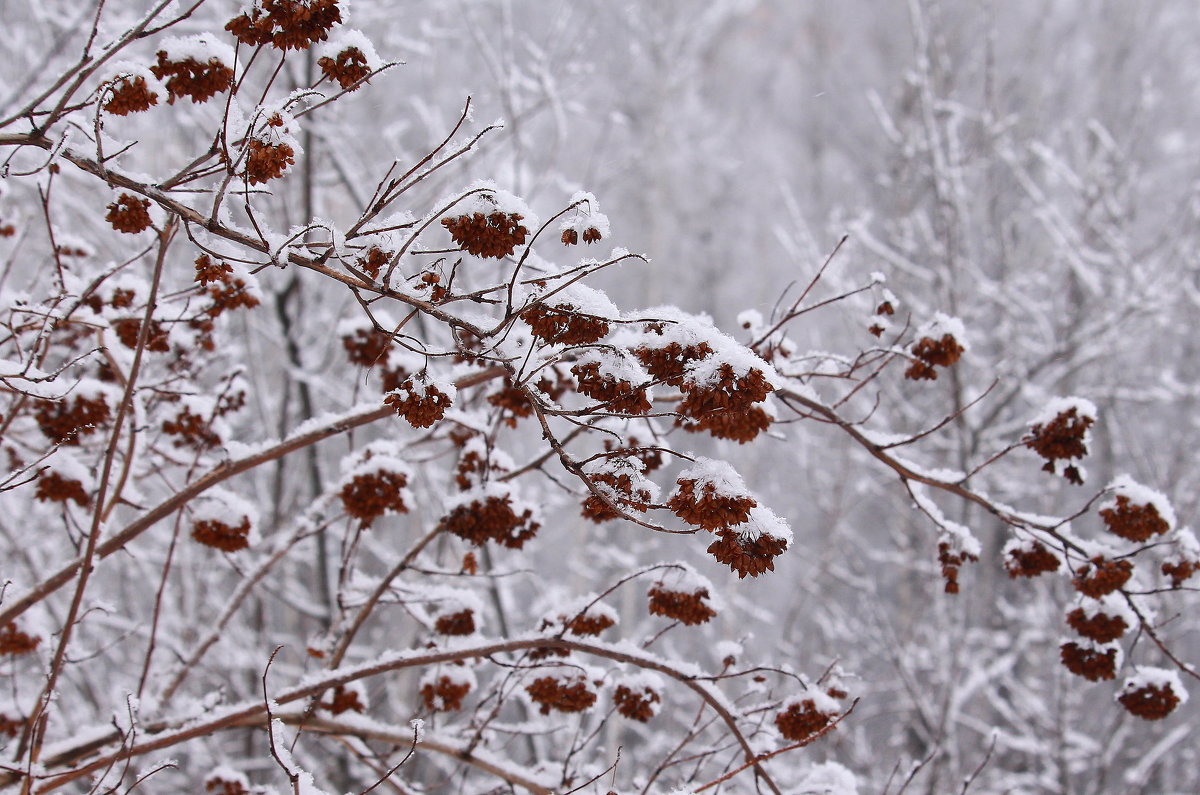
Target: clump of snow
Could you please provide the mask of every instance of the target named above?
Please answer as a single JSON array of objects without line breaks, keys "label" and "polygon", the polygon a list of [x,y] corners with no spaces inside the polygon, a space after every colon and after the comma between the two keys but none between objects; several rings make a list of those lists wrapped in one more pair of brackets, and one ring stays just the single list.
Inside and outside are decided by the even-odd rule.
[{"label": "clump of snow", "polygon": [[567,217],[560,223],[560,231],[574,230],[581,241],[588,228],[594,229],[600,234],[601,238],[607,238],[610,234],[610,223],[608,217],[599,210],[599,204],[593,194],[583,191],[578,191],[571,197],[570,204],[577,205],[574,209],[574,214]]},{"label": "clump of snow", "polygon": [[500,188],[491,180],[478,180],[456,195],[468,197],[459,203],[447,214],[468,214],[481,213],[485,215],[495,212],[522,216],[522,225],[532,231],[539,225],[539,219],[523,199],[508,191]]},{"label": "clump of snow", "polygon": [[857,779],[851,771],[837,762],[829,761],[812,766],[800,781],[797,791],[806,795],[858,795]]},{"label": "clump of snow", "polygon": [[695,482],[695,490],[698,494],[706,486],[711,485],[716,493],[723,496],[735,498],[754,498],[741,477],[727,462],[698,456],[692,465],[683,470],[678,477],[679,481],[689,480]]},{"label": "clump of snow", "polygon": [[1074,408],[1077,417],[1084,418],[1090,418],[1095,422],[1098,418],[1097,406],[1088,399],[1076,396],[1055,397],[1047,402],[1043,407],[1028,423],[1031,427],[1037,425],[1046,425],[1054,421],[1059,415],[1068,413]]},{"label": "clump of snow", "polygon": [[251,502],[232,492],[219,487],[215,487],[208,490],[190,504],[194,522],[209,521],[233,528],[242,524],[243,520],[249,520],[251,531],[249,539],[252,544],[259,521],[258,510]]},{"label": "clump of snow", "polygon": [[747,521],[729,528],[737,533],[743,541],[751,541],[765,535],[786,542],[790,549],[794,543],[793,534],[787,521],[777,515],[767,507],[761,505],[757,505],[750,510]]},{"label": "clump of snow", "polygon": [[1139,624],[1135,613],[1125,600],[1114,594],[1108,594],[1097,600],[1089,597],[1082,597],[1077,607],[1082,611],[1085,618],[1089,620],[1102,613],[1113,618],[1119,618],[1123,619],[1127,627],[1134,627]]},{"label": "clump of snow", "polygon": [[204,65],[214,58],[224,65],[235,69],[235,75],[240,71],[233,48],[224,42],[209,34],[199,34],[185,37],[170,37],[158,43],[158,50],[166,53],[166,60],[177,63],[192,59]]}]

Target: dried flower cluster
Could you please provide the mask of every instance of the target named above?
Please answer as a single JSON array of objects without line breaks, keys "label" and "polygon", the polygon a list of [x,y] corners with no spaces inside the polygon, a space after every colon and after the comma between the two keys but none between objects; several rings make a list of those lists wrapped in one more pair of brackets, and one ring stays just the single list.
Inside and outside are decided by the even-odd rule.
[{"label": "dried flower cluster", "polygon": [[609,324],[605,319],[581,312],[578,308],[566,303],[559,303],[551,306],[538,302],[521,313],[521,317],[529,325],[534,336],[548,344],[577,345],[585,345],[598,341],[609,333]]},{"label": "dried flower cluster", "polygon": [[73,398],[68,397],[57,401],[40,401],[34,415],[38,425],[43,434],[55,444],[78,445],[81,437],[93,434],[110,419],[111,409],[101,394],[95,395],[78,395]]},{"label": "dried flower cluster", "polygon": [[394,409],[398,415],[407,420],[414,428],[428,428],[443,418],[452,401],[451,397],[432,383],[408,379],[385,396],[383,402]]},{"label": "dried flower cluster", "polygon": [[340,50],[334,57],[326,56],[319,58],[317,64],[325,77],[338,83],[341,88],[355,90],[351,87],[368,77],[372,72],[366,56],[359,48],[351,46]]},{"label": "dried flower cluster", "polygon": [[15,622],[11,622],[0,629],[0,656],[16,656],[30,653],[37,648],[41,640],[40,636],[32,636],[25,632],[18,629]]},{"label": "dried flower cluster", "polygon": [[493,541],[509,548],[521,548],[525,542],[535,536],[541,525],[532,519],[532,510],[526,509],[519,514],[513,509],[511,497],[490,495],[475,501],[455,507],[440,522],[441,528],[477,546]]},{"label": "dried flower cluster", "polygon": [[794,742],[800,742],[828,726],[837,713],[820,710],[812,698],[806,698],[790,704],[782,711],[776,715],[775,723],[781,734],[787,739]]},{"label": "dried flower cluster", "polygon": [[248,795],[250,791],[242,779],[216,772],[205,779],[205,791],[214,795]]},{"label": "dried flower cluster", "polygon": [[343,508],[348,515],[357,519],[364,528],[370,527],[375,520],[387,513],[407,513],[409,509],[404,500],[404,490],[409,480],[404,472],[390,471],[385,468],[377,468],[369,471],[353,475],[340,491]]},{"label": "dried flower cluster", "polygon": [[603,371],[599,362],[589,361],[575,365],[571,369],[577,380],[576,386],[579,392],[600,402],[603,409],[616,413],[638,415],[648,413],[652,407],[645,387],[618,378],[611,373]]},{"label": "dried flower cluster", "polygon": [[252,138],[248,143],[245,171],[245,176],[250,185],[261,184],[280,177],[295,163],[295,152],[292,146],[286,142],[274,143]]},{"label": "dried flower cluster", "polygon": [[1132,577],[1133,565],[1127,560],[1110,560],[1100,556],[1092,558],[1090,562],[1076,569],[1076,576],[1071,582],[1077,591],[1094,599],[1098,599],[1121,588]]},{"label": "dried flower cluster", "polygon": [[1098,643],[1108,643],[1120,638],[1128,628],[1127,624],[1123,616],[1117,615],[1113,616],[1100,611],[1090,615],[1081,608],[1077,607],[1068,613],[1066,618],[1068,625],[1080,635]]},{"label": "dried flower cluster", "polygon": [[203,62],[191,57],[175,61],[170,60],[166,51],[158,51],[157,56],[157,63],[149,68],[158,80],[165,80],[165,86],[169,94],[168,103],[172,105],[177,98],[188,97],[194,103],[203,103],[215,95],[229,90],[233,83],[234,71],[232,67],[223,63],[219,58],[213,57]]},{"label": "dried flower cluster", "polygon": [[441,223],[449,232],[455,243],[463,250],[476,256],[499,259],[511,255],[516,248],[526,242],[529,231],[521,222],[524,218],[520,214],[496,211],[486,214],[480,212],[442,219]]},{"label": "dried flower cluster", "polygon": [[257,0],[251,8],[228,22],[224,28],[234,35],[241,43],[251,46],[272,45],[281,50],[304,50],[317,42],[326,40],[331,29],[342,21],[338,0]]},{"label": "dried flower cluster", "polygon": [[473,634],[476,630],[475,613],[470,607],[459,611],[438,616],[435,621],[434,630],[438,634],[450,636],[463,636]]},{"label": "dried flower cluster", "polygon": [[1072,640],[1060,646],[1061,660],[1064,666],[1073,674],[1091,681],[1110,680],[1115,678],[1119,657],[1119,649],[1112,645],[1099,646],[1085,642],[1083,645]]},{"label": "dried flower cluster", "polygon": [[1102,509],[1099,513],[1109,531],[1125,539],[1136,542],[1144,542],[1156,535],[1165,534],[1170,528],[1166,520],[1162,518],[1153,504],[1137,505],[1132,504],[1129,497],[1119,494],[1115,499],[1115,505]]},{"label": "dried flower cluster", "polygon": [[746,375],[738,376],[731,365],[724,363],[718,368],[718,377],[715,382],[701,386],[690,380],[684,380],[679,387],[685,395],[677,410],[681,416],[677,421],[686,431],[706,431],[718,438],[735,440],[741,444],[751,441],[770,426],[771,416],[757,404],[762,402],[773,389],[762,370],[753,367]]},{"label": "dried flower cluster", "polygon": [[629,719],[644,723],[655,715],[662,700],[660,694],[650,687],[631,687],[625,684],[620,684],[613,690],[613,700],[618,713]]},{"label": "dried flower cluster", "polygon": [[669,587],[660,580],[648,590],[648,612],[652,615],[658,615],[678,621],[685,625],[692,626],[706,623],[718,614],[708,603],[710,595],[707,588],[700,588],[693,590],[679,590]]},{"label": "dried flower cluster", "polygon": [[[1046,460],[1042,470],[1052,473],[1056,471],[1057,462],[1083,459],[1088,453],[1087,442],[1088,432],[1095,421],[1095,417],[1082,412],[1078,405],[1070,405],[1059,412],[1050,421],[1034,423],[1029,434],[1022,440],[1024,444]],[[1082,486],[1083,480],[1076,464],[1068,464],[1063,471],[1064,477],[1070,482]]]},{"label": "dried flower cluster", "polygon": [[202,544],[226,552],[233,552],[248,548],[251,529],[251,520],[247,517],[243,517],[238,524],[232,526],[221,520],[215,519],[203,519],[193,523],[191,534],[193,539]]},{"label": "dried flower cluster", "polygon": [[91,497],[80,480],[67,477],[57,472],[51,470],[43,473],[38,479],[35,494],[35,498],[41,501],[65,503],[70,500],[82,507],[88,507],[91,502]]},{"label": "dried flower cluster", "polygon": [[949,367],[956,363],[964,352],[964,348],[952,334],[947,333],[936,339],[929,337],[922,337],[912,347],[911,352],[913,360],[904,375],[910,380],[935,380],[939,377],[934,367]]},{"label": "dried flower cluster", "polygon": [[1059,558],[1042,544],[1034,539],[1029,542],[1013,545],[1008,548],[1004,564],[1010,578],[1025,577],[1033,577],[1058,570],[1061,564]]},{"label": "dried flower cluster", "polygon": [[335,715],[350,711],[358,713],[365,713],[366,707],[360,699],[359,690],[341,685],[336,685],[326,699],[319,701],[317,706]]},{"label": "dried flower cluster", "polygon": [[959,568],[967,562],[977,562],[979,557],[969,552],[958,548],[946,541],[941,541],[938,546],[938,561],[940,565],[942,576],[945,582],[944,589],[945,593],[952,594],[959,594],[960,587],[958,582]]},{"label": "dried flower cluster", "polygon": [[149,213],[150,201],[123,192],[115,202],[108,205],[105,220],[109,222],[115,230],[124,233],[133,234],[138,233],[150,227],[152,222]]},{"label": "dried flower cluster", "polygon": [[748,576],[757,577],[766,572],[774,570],[774,558],[782,554],[788,547],[788,541],[764,533],[753,537],[741,532],[734,528],[724,528],[717,531],[718,539],[710,544],[707,550],[718,562],[728,566],[737,573],[740,579]]},{"label": "dried flower cluster", "polygon": [[697,481],[690,478],[679,478],[676,491],[665,505],[683,521],[706,530],[715,531],[744,523],[749,518],[751,510],[758,504],[754,498],[746,495],[721,493],[713,481],[700,484],[700,494],[696,493]]},{"label": "dried flower cluster", "polygon": [[116,81],[109,90],[109,98],[103,106],[104,111],[113,115],[122,116],[137,112],[143,112],[158,103],[158,96],[150,87],[145,77],[135,75],[124,77]]},{"label": "dried flower cluster", "polygon": [[1117,700],[1129,713],[1146,720],[1160,720],[1171,714],[1184,699],[1176,690],[1179,685],[1177,678],[1172,677],[1171,680],[1140,682],[1134,677],[1127,681]]},{"label": "dried flower cluster", "polygon": [[426,708],[431,711],[455,711],[462,708],[464,699],[472,689],[470,682],[448,676],[443,675],[422,684],[419,691],[423,702]]},{"label": "dried flower cluster", "polygon": [[573,672],[540,677],[533,680],[525,689],[531,700],[538,704],[540,713],[546,716],[552,709],[562,712],[582,712],[592,707],[597,699],[597,694],[589,688],[589,682],[583,674]]}]

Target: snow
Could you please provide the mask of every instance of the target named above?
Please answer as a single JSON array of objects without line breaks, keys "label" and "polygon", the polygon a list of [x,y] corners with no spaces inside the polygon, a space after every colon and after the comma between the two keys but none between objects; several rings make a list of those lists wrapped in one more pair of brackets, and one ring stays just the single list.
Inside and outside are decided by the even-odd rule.
[{"label": "snow", "polygon": [[969,345],[965,326],[959,318],[937,312],[932,319],[918,328],[915,337],[918,339],[927,337],[938,341],[945,335],[950,334],[966,353],[969,349]]},{"label": "snow", "polygon": [[787,522],[765,506],[756,505],[750,512],[746,521],[730,528],[738,533],[740,538],[747,541],[756,539],[763,535],[769,536],[786,542],[789,548],[793,547],[794,540],[792,532]]},{"label": "snow", "polygon": [[[329,40],[318,45],[317,50],[317,58],[328,57],[336,59],[337,55],[343,51],[352,48],[357,49],[364,55],[367,67],[372,73],[384,67],[384,62],[377,53],[371,41],[364,32],[356,29],[338,28],[331,33]],[[342,18],[345,20],[345,11]]]},{"label": "snow", "polygon": [[691,480],[695,482],[695,491],[698,497],[704,486],[711,485],[717,494],[728,497],[753,497],[741,476],[727,462],[703,457],[696,457],[694,463],[682,471],[678,477],[679,481]]},{"label": "snow", "polygon": [[200,34],[183,37],[171,37],[157,43],[158,50],[166,52],[167,61],[178,62],[193,59],[203,64],[214,58],[227,67],[233,67],[240,72],[233,48],[209,34]]},{"label": "snow", "polygon": [[190,504],[192,509],[192,518],[194,522],[207,521],[216,522],[234,529],[248,518],[252,529],[251,540],[253,540],[253,532],[258,526],[258,512],[256,507],[247,500],[221,487],[212,487]]},{"label": "snow", "polygon": [[1098,412],[1094,403],[1084,398],[1075,396],[1057,397],[1047,402],[1043,407],[1028,423],[1031,427],[1037,425],[1046,425],[1054,421],[1057,416],[1068,412],[1072,409],[1076,409],[1076,416],[1083,418],[1091,418],[1095,421],[1098,417]]},{"label": "snow", "polygon": [[806,795],[858,795],[857,779],[851,771],[839,763],[832,761],[828,761],[811,767],[800,781],[797,792]]}]

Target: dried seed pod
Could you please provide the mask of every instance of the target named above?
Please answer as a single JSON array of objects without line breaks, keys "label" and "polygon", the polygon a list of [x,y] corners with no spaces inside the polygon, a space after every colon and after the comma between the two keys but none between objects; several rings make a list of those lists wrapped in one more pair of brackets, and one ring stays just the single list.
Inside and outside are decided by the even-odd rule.
[{"label": "dried seed pod", "polygon": [[1063,665],[1073,674],[1091,681],[1110,680],[1114,678],[1121,659],[1121,648],[1115,644],[1096,644],[1086,640],[1082,643],[1071,641],[1060,645],[1060,655]]},{"label": "dried seed pod", "polygon": [[152,223],[148,210],[150,206],[150,201],[123,192],[115,202],[111,203],[105,207],[108,211],[105,218],[116,231],[129,234],[136,234],[150,227]]},{"label": "dried seed pod", "polygon": [[813,691],[811,695],[791,701],[776,715],[775,723],[781,734],[787,739],[794,742],[800,742],[827,727],[840,711],[840,707],[834,699],[821,691]]},{"label": "dried seed pod", "polygon": [[15,656],[27,654],[36,649],[41,640],[40,636],[33,636],[18,629],[15,622],[10,622],[0,630],[0,656]]},{"label": "dried seed pod", "polygon": [[539,711],[544,715],[550,714],[551,709],[562,712],[582,712],[592,707],[597,699],[597,695],[590,687],[589,677],[584,673],[572,669],[535,678],[525,689],[531,700],[539,705]]},{"label": "dried seed pod", "polygon": [[1021,441],[1045,460],[1043,471],[1054,473],[1062,466],[1062,474],[1068,481],[1078,485],[1083,484],[1083,475],[1078,465],[1072,462],[1080,460],[1088,454],[1089,430],[1095,421],[1097,414],[1094,404],[1080,398],[1061,398],[1051,401],[1031,423],[1031,430]]},{"label": "dried seed pod", "polygon": [[1025,577],[1033,577],[1058,570],[1062,563],[1057,556],[1038,541],[1032,539],[1014,540],[1006,544],[1004,550],[1005,557],[1004,566],[1010,578]]},{"label": "dried seed pod", "polygon": [[1146,720],[1160,720],[1166,717],[1181,704],[1186,703],[1188,696],[1176,671],[1158,668],[1144,667],[1126,680],[1116,700],[1130,713]]},{"label": "dried seed pod", "polygon": [[1132,577],[1133,565],[1129,560],[1111,560],[1100,556],[1092,558],[1090,562],[1076,569],[1076,576],[1071,582],[1077,591],[1094,599],[1098,599],[1121,588]]}]

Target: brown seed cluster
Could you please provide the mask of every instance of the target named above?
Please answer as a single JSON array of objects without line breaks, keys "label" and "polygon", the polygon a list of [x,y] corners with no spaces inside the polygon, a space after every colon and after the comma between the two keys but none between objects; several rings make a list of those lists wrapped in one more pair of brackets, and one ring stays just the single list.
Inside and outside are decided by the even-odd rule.
[{"label": "brown seed cluster", "polygon": [[1025,577],[1034,577],[1044,573],[1056,571],[1060,565],[1060,560],[1043,545],[1039,542],[1033,541],[1027,548],[1023,546],[1010,549],[1004,564],[1010,578]]},{"label": "brown seed cluster", "polygon": [[436,633],[449,636],[463,636],[473,634],[476,630],[476,623],[474,617],[474,610],[467,608],[457,612],[438,616],[435,622],[434,629]]},{"label": "brown seed cluster", "polygon": [[109,420],[112,411],[101,396],[92,397],[77,396],[72,399],[66,398],[59,401],[41,400],[34,413],[35,418],[43,434],[56,444],[75,445],[80,444],[80,437],[95,433],[101,425]]},{"label": "brown seed cluster", "polygon": [[[602,239],[602,234],[595,226],[590,226],[584,229],[582,237],[583,241],[588,244],[594,243]],[[576,229],[567,229],[562,232],[561,241],[564,245],[577,245],[580,239],[580,235]]]},{"label": "brown seed cluster", "polygon": [[755,538],[744,537],[733,529],[725,528],[717,532],[718,539],[710,544],[707,550],[718,562],[729,566],[742,580],[746,576],[757,577],[766,572],[775,570],[773,560],[787,550],[787,541],[764,533]]},{"label": "brown seed cluster", "polygon": [[227,552],[235,552],[248,547],[251,524],[248,517],[242,517],[241,522],[235,527],[231,527],[225,523],[218,520],[203,520],[193,523],[191,534],[194,540],[204,545]]},{"label": "brown seed cluster", "polygon": [[348,515],[359,520],[363,528],[369,528],[376,519],[388,512],[407,513],[409,507],[404,503],[402,490],[407,486],[407,477],[404,473],[381,470],[377,470],[356,475],[344,486],[339,494],[345,511]]},{"label": "brown seed cluster", "polygon": [[462,709],[463,700],[470,691],[471,685],[467,682],[456,681],[446,676],[442,676],[433,682],[427,682],[421,687],[420,694],[427,709],[431,711],[452,711]]},{"label": "brown seed cluster", "polygon": [[150,205],[150,201],[123,192],[115,202],[108,205],[105,220],[109,222],[116,231],[129,234],[136,234],[150,227],[152,222],[148,209]]},{"label": "brown seed cluster", "polygon": [[362,367],[369,367],[386,364],[388,360],[392,339],[391,335],[374,328],[361,328],[342,337],[342,343],[350,363]]},{"label": "brown seed cluster", "polygon": [[19,717],[11,718],[5,713],[0,713],[0,735],[5,735],[11,738],[15,737],[20,733],[26,721]]},{"label": "brown seed cluster", "polygon": [[614,618],[603,612],[592,613],[584,612],[571,617],[565,616],[559,616],[559,621],[563,623],[567,631],[574,635],[583,637],[598,636],[605,630],[615,625]]},{"label": "brown seed cluster", "polygon": [[625,685],[619,685],[614,689],[613,700],[617,710],[624,717],[641,722],[646,722],[656,714],[654,704],[661,703],[661,696],[651,688],[645,687],[635,690]]},{"label": "brown seed cluster", "polygon": [[575,365],[571,369],[577,380],[576,384],[579,392],[602,403],[604,407],[615,413],[639,415],[649,412],[652,407],[645,389],[628,381],[618,379],[610,373],[601,372],[599,362],[592,361]]},{"label": "brown seed cluster", "polygon": [[503,421],[509,428],[516,428],[518,420],[530,417],[533,412],[533,407],[523,391],[514,385],[506,378],[504,385],[501,389],[488,396],[488,403],[503,410],[505,414]]},{"label": "brown seed cluster", "polygon": [[189,97],[193,103],[203,103],[216,94],[226,91],[232,86],[234,75],[233,69],[214,57],[203,63],[189,57],[180,61],[170,61],[165,51],[158,51],[156,65],[150,67],[155,77],[165,81],[165,86],[169,94],[168,103],[173,104],[178,97]]},{"label": "brown seed cluster", "polygon": [[222,444],[220,436],[214,432],[208,419],[200,415],[191,412],[187,406],[183,406],[174,418],[164,420],[162,430],[165,434],[175,437],[174,444],[179,447],[188,446],[200,451],[210,450]]},{"label": "brown seed cluster", "polygon": [[295,161],[295,152],[291,145],[282,142],[275,144],[252,138],[249,142],[245,171],[245,175],[250,185],[260,184],[280,177]]},{"label": "brown seed cluster", "polygon": [[249,309],[257,307],[260,303],[259,299],[250,293],[245,280],[234,276],[232,266],[224,262],[213,262],[208,255],[201,255],[195,262],[195,281],[207,288],[207,293],[213,303],[204,311],[211,317],[217,317],[225,311],[242,308]]},{"label": "brown seed cluster", "polygon": [[35,498],[40,501],[65,503],[72,500],[82,507],[89,507],[91,499],[82,482],[76,479],[71,479],[51,470],[43,473],[38,479],[35,490]]},{"label": "brown seed cluster", "polygon": [[610,328],[608,322],[599,317],[582,313],[570,304],[561,303],[551,307],[541,303],[537,303],[525,310],[520,316],[529,325],[534,336],[548,343],[568,345],[585,345],[598,341],[608,334]]},{"label": "brown seed cluster", "polygon": [[1121,588],[1131,578],[1133,566],[1129,560],[1110,560],[1103,557],[1095,557],[1088,563],[1076,569],[1076,576],[1071,583],[1077,591],[1094,599],[1098,599]]},{"label": "brown seed cluster", "polygon": [[372,246],[367,250],[365,254],[356,258],[355,263],[356,267],[366,273],[372,278],[377,278],[385,265],[389,263],[391,259],[391,255],[378,246]]},{"label": "brown seed cluster", "polygon": [[753,404],[762,402],[773,389],[760,369],[754,367],[745,376],[736,376],[732,366],[724,363],[718,371],[718,381],[714,384],[701,387],[685,380],[680,386],[685,395],[677,410],[681,417],[677,422],[684,430],[694,432],[707,431],[718,438],[732,439],[742,443],[750,441],[769,427],[770,417],[762,408]]},{"label": "brown seed cluster", "polygon": [[654,584],[647,593],[648,599],[648,612],[653,615],[658,615],[675,620],[689,626],[706,623],[718,613],[705,601],[710,597],[707,587],[691,591],[679,591],[666,586],[661,581]]},{"label": "brown seed cluster", "polygon": [[440,521],[441,528],[477,546],[493,541],[507,547],[519,549],[539,531],[540,524],[532,520],[532,510],[526,509],[519,515],[513,510],[510,497],[506,495],[501,497],[491,496],[456,507]]},{"label": "brown seed cluster", "polygon": [[1165,534],[1170,529],[1168,523],[1160,516],[1154,504],[1132,505],[1128,497],[1123,495],[1117,495],[1114,506],[1101,510],[1100,514],[1109,531],[1130,541],[1143,542],[1155,535]]},{"label": "brown seed cluster", "polygon": [[[142,324],[142,320],[138,318],[124,318],[113,321],[111,325],[120,342],[129,349],[136,349]],[[151,320],[148,327],[145,343],[145,350],[153,352],[170,352],[169,332],[158,320]]]},{"label": "brown seed cluster", "polygon": [[213,795],[248,795],[249,791],[245,787],[241,781],[234,779],[226,779],[217,774],[213,774],[208,777],[205,782],[205,791],[213,793]]},{"label": "brown seed cluster", "polygon": [[366,56],[359,48],[351,46],[342,50],[334,57],[325,56],[319,59],[317,63],[325,77],[338,83],[341,88],[346,89],[357,90],[355,84],[369,76],[371,72]]},{"label": "brown seed cluster", "polygon": [[790,704],[787,709],[776,714],[775,723],[780,732],[785,738],[794,742],[800,742],[829,725],[834,715],[820,711],[812,699],[804,699],[797,703]]},{"label": "brown seed cluster", "polygon": [[114,83],[109,93],[109,98],[103,107],[105,112],[119,116],[125,116],[131,113],[145,111],[158,103],[158,96],[150,90],[145,78],[141,76],[124,77]]},{"label": "brown seed cluster", "polygon": [[1086,647],[1072,641],[1063,644],[1060,648],[1060,654],[1063,665],[1073,674],[1091,681],[1110,680],[1116,677],[1117,651],[1115,647],[1099,648]]},{"label": "brown seed cluster", "polygon": [[945,592],[949,594],[958,594],[960,589],[958,581],[959,568],[967,562],[977,562],[979,557],[961,550],[955,550],[949,542],[940,542],[938,548],[938,560],[941,567],[941,573],[945,581]]},{"label": "brown seed cluster", "polygon": [[552,709],[564,712],[580,712],[591,708],[597,700],[597,694],[589,689],[587,679],[580,674],[539,677],[526,687],[526,691],[534,702],[540,705],[539,712],[546,716]]},{"label": "brown seed cluster", "polygon": [[524,219],[521,214],[495,211],[485,215],[480,212],[442,219],[441,223],[449,231],[454,242],[463,250],[480,257],[502,258],[511,254],[516,247],[524,244],[529,233],[528,229],[519,222]]},{"label": "brown seed cluster", "polygon": [[936,380],[938,375],[934,367],[950,367],[958,361],[965,350],[952,334],[946,333],[939,339],[924,336],[913,345],[911,352],[914,359],[905,373],[905,378],[913,380]]},{"label": "brown seed cluster", "polygon": [[[1076,407],[1072,407],[1058,414],[1051,422],[1035,424],[1028,435],[1022,439],[1024,444],[1046,460],[1043,471],[1055,472],[1055,460],[1082,459],[1088,452],[1085,439],[1088,430],[1094,422],[1094,418],[1080,415]],[[1064,471],[1064,478],[1077,485],[1082,485],[1082,479],[1076,467],[1070,464]]]},{"label": "brown seed cluster", "polygon": [[[652,376],[671,386],[682,387],[686,367],[689,363],[706,358],[715,351],[704,341],[694,345],[684,346],[676,341],[663,346],[655,347],[644,345],[634,350],[634,354]],[[661,334],[662,330],[651,325],[650,330]]]},{"label": "brown seed cluster", "polygon": [[1172,588],[1180,588],[1185,581],[1200,571],[1200,562],[1184,559],[1162,562],[1161,571],[1164,576],[1171,577]]},{"label": "brown seed cluster", "polygon": [[1159,720],[1168,716],[1180,704],[1180,698],[1167,683],[1160,685],[1147,684],[1139,688],[1127,690],[1118,696],[1118,700],[1127,711],[1136,716],[1146,720]]},{"label": "brown seed cluster", "polygon": [[18,629],[15,622],[9,622],[0,632],[0,656],[10,655],[15,656],[30,653],[38,646],[41,640],[40,636],[32,636]]},{"label": "brown seed cluster", "polygon": [[[619,495],[613,499],[619,506],[641,512],[648,510],[652,499],[651,493],[643,488],[635,489],[631,475],[626,473],[600,472],[589,476],[591,480],[599,484],[604,484]],[[583,503],[582,516],[598,523],[618,518],[622,515],[593,493]]]},{"label": "brown seed cluster", "polygon": [[714,484],[708,481],[701,486],[699,497],[696,493],[697,481],[690,479],[682,478],[676,481],[678,487],[675,494],[667,501],[666,506],[681,519],[691,525],[712,531],[744,523],[757,503],[751,496],[733,496],[718,493]]},{"label": "brown seed cluster", "polygon": [[1089,617],[1082,608],[1076,608],[1067,614],[1066,618],[1068,625],[1080,635],[1099,643],[1109,643],[1123,636],[1128,627],[1124,618],[1120,615],[1112,616],[1100,611]]},{"label": "brown seed cluster", "polygon": [[316,42],[328,40],[329,31],[342,20],[338,0],[259,0],[252,8],[229,21],[224,28],[241,42],[249,46],[271,45],[282,50],[305,50]]},{"label": "brown seed cluster", "polygon": [[419,392],[413,381],[410,379],[384,397],[384,403],[394,409],[398,415],[407,420],[415,428],[428,428],[443,418],[451,403],[451,398],[432,384],[424,384],[423,391]]},{"label": "brown seed cluster", "polygon": [[335,715],[341,714],[348,711],[352,711],[360,714],[366,712],[366,706],[361,702],[358,691],[337,684],[327,699],[318,702],[318,707],[326,710]]}]

